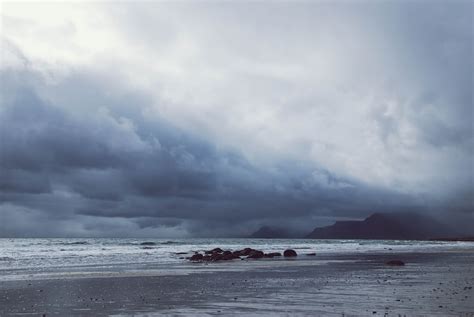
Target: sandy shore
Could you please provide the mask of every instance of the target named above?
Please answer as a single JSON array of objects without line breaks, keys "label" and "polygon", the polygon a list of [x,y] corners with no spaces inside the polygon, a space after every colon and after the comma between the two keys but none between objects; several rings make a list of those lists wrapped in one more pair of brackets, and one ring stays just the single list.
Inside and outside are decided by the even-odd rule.
[{"label": "sandy shore", "polygon": [[[474,252],[444,252],[435,254],[427,253],[369,254],[359,255],[300,257],[296,260],[258,260],[246,263],[232,263],[196,264],[192,265],[193,270],[185,274],[155,276],[151,275],[123,276],[118,275],[111,277],[43,279],[0,282],[0,316],[123,316],[191,315],[195,316],[243,314],[247,315],[318,316],[474,316]],[[383,264],[390,259],[401,259],[408,264],[402,267],[391,267]]]}]

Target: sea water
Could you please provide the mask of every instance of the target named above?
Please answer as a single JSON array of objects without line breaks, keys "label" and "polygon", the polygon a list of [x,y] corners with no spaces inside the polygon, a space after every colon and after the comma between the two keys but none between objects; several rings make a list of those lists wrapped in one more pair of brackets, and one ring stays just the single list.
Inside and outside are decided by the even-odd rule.
[{"label": "sea water", "polygon": [[169,272],[176,268],[181,268],[189,262],[183,258],[197,251],[203,251],[218,247],[225,249],[235,250],[249,247],[269,252],[281,252],[288,248],[294,249],[300,254],[311,253],[315,252],[319,255],[335,255],[349,253],[407,252],[438,252],[452,250],[460,250],[469,246],[467,242],[414,241],[358,240],[322,240],[300,239],[145,239],[107,238],[90,238],[86,239],[72,238],[56,238],[40,239],[36,238],[18,239],[2,238],[0,242],[0,280],[16,280],[76,274],[83,276],[91,276],[95,274],[118,273],[127,273],[152,269],[154,273]]}]

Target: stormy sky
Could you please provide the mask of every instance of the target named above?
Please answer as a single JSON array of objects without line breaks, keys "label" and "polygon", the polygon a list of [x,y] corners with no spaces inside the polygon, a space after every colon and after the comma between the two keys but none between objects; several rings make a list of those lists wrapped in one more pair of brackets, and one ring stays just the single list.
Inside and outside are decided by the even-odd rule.
[{"label": "stormy sky", "polygon": [[1,3],[0,121],[0,237],[72,236],[201,237],[244,236],[264,225],[282,226],[305,232],[341,219],[361,219],[372,213],[410,211],[430,214],[463,228],[474,227],[473,52],[473,5],[470,1],[340,1],[256,2],[218,1],[180,2],[33,4]]}]

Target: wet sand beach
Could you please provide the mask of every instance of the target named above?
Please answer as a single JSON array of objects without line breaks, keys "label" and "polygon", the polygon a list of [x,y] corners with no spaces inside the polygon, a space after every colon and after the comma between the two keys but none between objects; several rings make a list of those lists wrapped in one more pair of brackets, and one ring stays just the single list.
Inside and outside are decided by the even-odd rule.
[{"label": "wet sand beach", "polygon": [[[169,315],[173,316],[190,315],[197,316],[220,315],[337,316],[474,316],[474,252],[446,252],[437,253],[404,253],[325,255],[312,257],[301,255],[296,259],[268,259],[205,264],[201,263],[187,264],[173,274],[149,274],[144,271],[134,274],[96,275],[92,278],[87,276],[3,281],[0,285],[0,316],[148,316]],[[399,267],[386,266],[386,262],[393,259],[402,259],[407,265]]]}]

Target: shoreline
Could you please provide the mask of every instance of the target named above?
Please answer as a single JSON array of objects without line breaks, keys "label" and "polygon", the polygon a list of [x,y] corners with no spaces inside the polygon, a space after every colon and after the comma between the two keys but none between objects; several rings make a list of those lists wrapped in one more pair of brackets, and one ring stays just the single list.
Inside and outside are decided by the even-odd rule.
[{"label": "shoreline", "polygon": [[[474,253],[474,247],[465,246],[454,249],[448,248],[426,251],[407,251],[400,249],[385,248],[376,252],[361,252],[313,253],[311,248],[300,250],[298,256],[293,258],[282,257],[255,259],[246,259],[226,261],[192,262],[184,253],[176,257],[174,262],[164,262],[144,261],[120,263],[104,263],[73,265],[62,265],[42,267],[24,267],[0,268],[0,282],[30,280],[64,279],[85,278],[89,277],[100,278],[153,276],[182,275],[205,272],[236,271],[242,271],[257,268],[275,268],[288,266],[323,265],[328,263],[357,261],[361,258],[378,257],[388,257],[392,260],[402,258],[406,255],[418,254],[422,257],[432,254],[439,255],[453,253],[460,253],[465,254]],[[195,251],[189,251],[186,255],[192,255]]]},{"label": "shoreline", "polygon": [[[197,263],[183,265],[182,274],[158,275],[154,274],[130,276],[120,275],[112,276],[6,281],[0,283],[0,316],[26,315],[111,316],[200,315],[204,316],[219,315],[270,315],[285,316],[289,315],[352,316],[372,315],[377,316],[403,315],[458,316],[471,316],[474,311],[474,271],[472,267],[474,252],[416,253],[388,253],[325,255],[294,260],[256,260],[207,264]],[[386,261],[400,258],[407,263],[404,267],[385,266]]]}]

